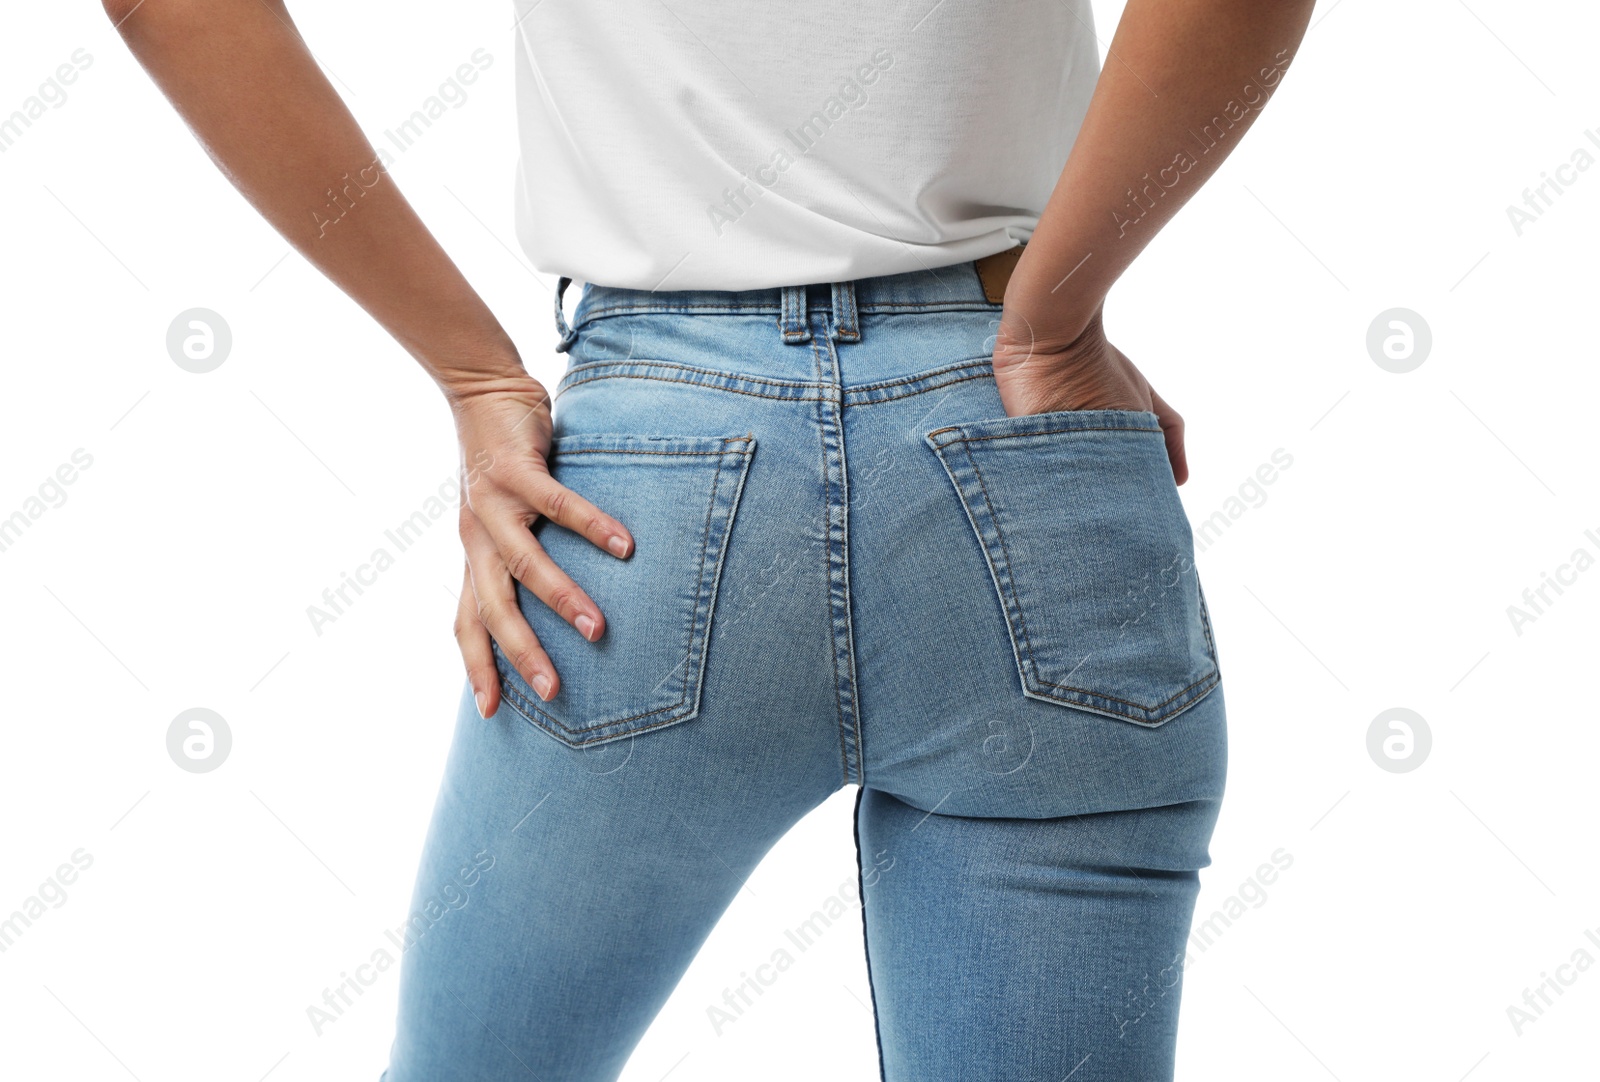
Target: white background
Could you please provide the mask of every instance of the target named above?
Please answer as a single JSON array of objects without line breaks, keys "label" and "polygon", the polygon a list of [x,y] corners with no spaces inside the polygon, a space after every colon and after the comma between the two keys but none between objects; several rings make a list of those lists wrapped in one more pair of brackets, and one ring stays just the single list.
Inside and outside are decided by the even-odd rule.
[{"label": "white background", "polygon": [[[1600,873],[1596,872],[1594,646],[1600,570],[1586,571],[1518,635],[1506,610],[1581,547],[1600,557],[1591,411],[1597,388],[1594,259],[1600,168],[1585,173],[1519,236],[1505,212],[1600,129],[1595,10],[1578,3],[1536,16],[1512,0],[1323,3],[1291,72],[1242,147],[1116,287],[1107,314],[1114,338],[1188,418],[1192,477],[1182,496],[1197,526],[1281,447],[1293,461],[1199,558],[1229,684],[1231,777],[1198,912],[1215,912],[1280,848],[1294,861],[1217,939],[1191,955],[1185,980],[1180,1079],[1503,1080],[1591,1077],[1600,967],[1582,972],[1519,1036],[1506,1010],[1582,948],[1600,960]],[[0,156],[4,225],[0,517],[11,515],[80,447],[93,463],[0,559],[5,678],[0,917],[21,905],[80,848],[93,863],[0,958],[0,1075],[32,1079],[375,1079],[386,1061],[398,985],[393,969],[319,1036],[305,1012],[402,921],[463,678],[450,629],[462,565],[449,515],[319,637],[305,611],[453,473],[454,437],[439,394],[399,347],[260,221],[217,171],[93,5],[16,5],[0,38],[0,114],[15,108],[79,47],[94,58],[68,95]],[[294,5],[303,32],[371,136],[381,138],[482,46],[492,67],[392,168],[409,197],[516,339],[535,376],[557,376],[548,277],[533,273],[513,242],[512,13],[509,5]],[[793,831],[751,879],[629,1064],[626,1079],[878,1078],[858,922],[837,924],[736,1023],[715,1034],[706,1011],[854,874],[847,789]],[[167,325],[192,307],[213,308],[232,327],[232,353],[215,373],[185,373],[167,356]],[[178,770],[165,747],[171,720],[198,705],[226,717],[234,748],[214,774]],[[1370,723],[1392,706],[1418,711],[1432,732],[1432,753],[1412,772],[1380,770],[1366,747]],[[1414,372],[1383,371],[1365,345],[1375,315],[1410,308],[1431,326],[1433,350]],[[1096,18],[1107,40],[1120,9],[1101,3]]]}]

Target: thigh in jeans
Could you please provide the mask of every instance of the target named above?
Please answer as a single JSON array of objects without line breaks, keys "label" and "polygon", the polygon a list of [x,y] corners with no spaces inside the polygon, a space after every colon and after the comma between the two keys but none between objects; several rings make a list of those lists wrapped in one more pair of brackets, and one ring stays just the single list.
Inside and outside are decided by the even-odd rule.
[{"label": "thigh in jeans", "polygon": [[1007,418],[991,378],[875,404],[857,412],[853,447],[859,455],[882,445],[904,465],[885,492],[854,515],[852,537],[869,552],[894,543],[895,560],[858,560],[853,585],[860,612],[867,764],[857,821],[870,969],[885,1076],[889,1081],[1006,1079],[1021,1082],[1160,1082],[1171,1077],[1184,944],[1223,786],[1226,752],[1220,666],[1184,516],[1154,415],[1125,411],[1059,412]]},{"label": "thigh in jeans", "polygon": [[805,436],[796,406],[622,374],[559,400],[552,471],[561,481],[627,523],[637,542],[634,556],[621,562],[547,521],[535,527],[542,546],[596,601],[609,622],[602,640],[590,644],[525,590],[521,606],[563,678],[559,694],[544,703],[501,657],[502,708],[481,720],[464,692],[406,927],[395,930],[402,977],[399,1025],[385,1082],[484,1082],[530,1078],[582,1082],[612,1080],[750,870],[790,825],[841,785],[833,715],[827,585],[822,569],[794,568],[753,606],[738,604],[743,586],[762,581],[773,551],[797,548],[819,509],[806,505],[808,465],[789,445]]}]

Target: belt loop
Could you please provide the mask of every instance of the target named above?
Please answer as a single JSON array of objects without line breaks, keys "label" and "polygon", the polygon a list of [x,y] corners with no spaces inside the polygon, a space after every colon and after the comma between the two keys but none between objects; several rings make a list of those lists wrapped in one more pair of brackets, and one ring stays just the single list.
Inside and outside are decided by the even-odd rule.
[{"label": "belt loop", "polygon": [[571,278],[563,276],[558,279],[554,299],[554,308],[556,328],[561,337],[556,347],[556,352],[567,352],[574,343],[577,337],[577,331],[568,325],[563,311],[563,296],[566,289],[572,282]]},{"label": "belt loop", "polygon": [[805,285],[781,287],[781,308],[780,327],[785,344],[799,344],[812,341],[808,323],[807,290]]},{"label": "belt loop", "polygon": [[835,327],[834,337],[836,341],[849,342],[859,342],[861,337],[858,322],[856,298],[853,281],[831,283],[831,297]]}]

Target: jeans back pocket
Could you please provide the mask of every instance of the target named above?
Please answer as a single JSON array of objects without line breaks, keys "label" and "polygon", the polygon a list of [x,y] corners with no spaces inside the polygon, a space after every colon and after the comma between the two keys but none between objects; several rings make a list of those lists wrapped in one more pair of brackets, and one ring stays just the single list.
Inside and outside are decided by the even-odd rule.
[{"label": "jeans back pocket", "polygon": [[593,745],[688,720],[698,713],[705,654],[723,560],[755,442],[754,437],[642,436],[600,433],[557,436],[547,462],[553,477],[623,523],[635,538],[634,552],[626,559],[617,559],[578,534],[541,517],[531,529],[547,554],[593,599],[607,621],[600,640],[590,643],[521,583],[516,586],[520,608],[561,677],[559,691],[548,703],[538,698],[495,643],[494,652],[506,701],[528,720],[573,748]]},{"label": "jeans back pocket", "polygon": [[1210,625],[1194,562],[1191,528],[1179,500],[1157,417],[1138,410],[1059,411],[980,420],[938,428],[924,436],[944,466],[983,551],[1001,605],[1025,695],[1148,726],[1168,721],[1205,696],[1221,680]]}]

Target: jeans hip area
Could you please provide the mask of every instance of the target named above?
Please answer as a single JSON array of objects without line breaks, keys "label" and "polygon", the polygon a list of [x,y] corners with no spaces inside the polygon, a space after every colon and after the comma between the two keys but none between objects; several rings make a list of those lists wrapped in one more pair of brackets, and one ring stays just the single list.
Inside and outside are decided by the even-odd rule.
[{"label": "jeans hip area", "polygon": [[[608,627],[592,644],[520,585],[519,605],[562,678],[554,699],[542,701],[495,647],[504,696],[496,716],[481,719],[466,686],[416,885],[417,907],[474,867],[473,886],[402,953],[399,1026],[384,1082],[614,1079],[745,879],[788,828],[844,786],[855,786],[856,893],[837,918],[864,938],[880,1061],[862,1073],[893,1082],[1002,1079],[1013,1082],[1159,1082],[1172,1076],[1185,941],[1225,782],[1226,738],[1219,656],[1161,429],[1152,413],[1101,409],[1006,416],[990,365],[1001,307],[973,262],[906,274],[766,290],[653,292],[585,285],[568,321],[558,291],[556,320],[567,365],[553,392],[552,475],[627,526],[636,550],[622,561],[545,519],[532,526],[541,547],[598,603]],[[768,1001],[737,993],[708,1007],[705,1031],[682,1035],[687,1048]]]}]

